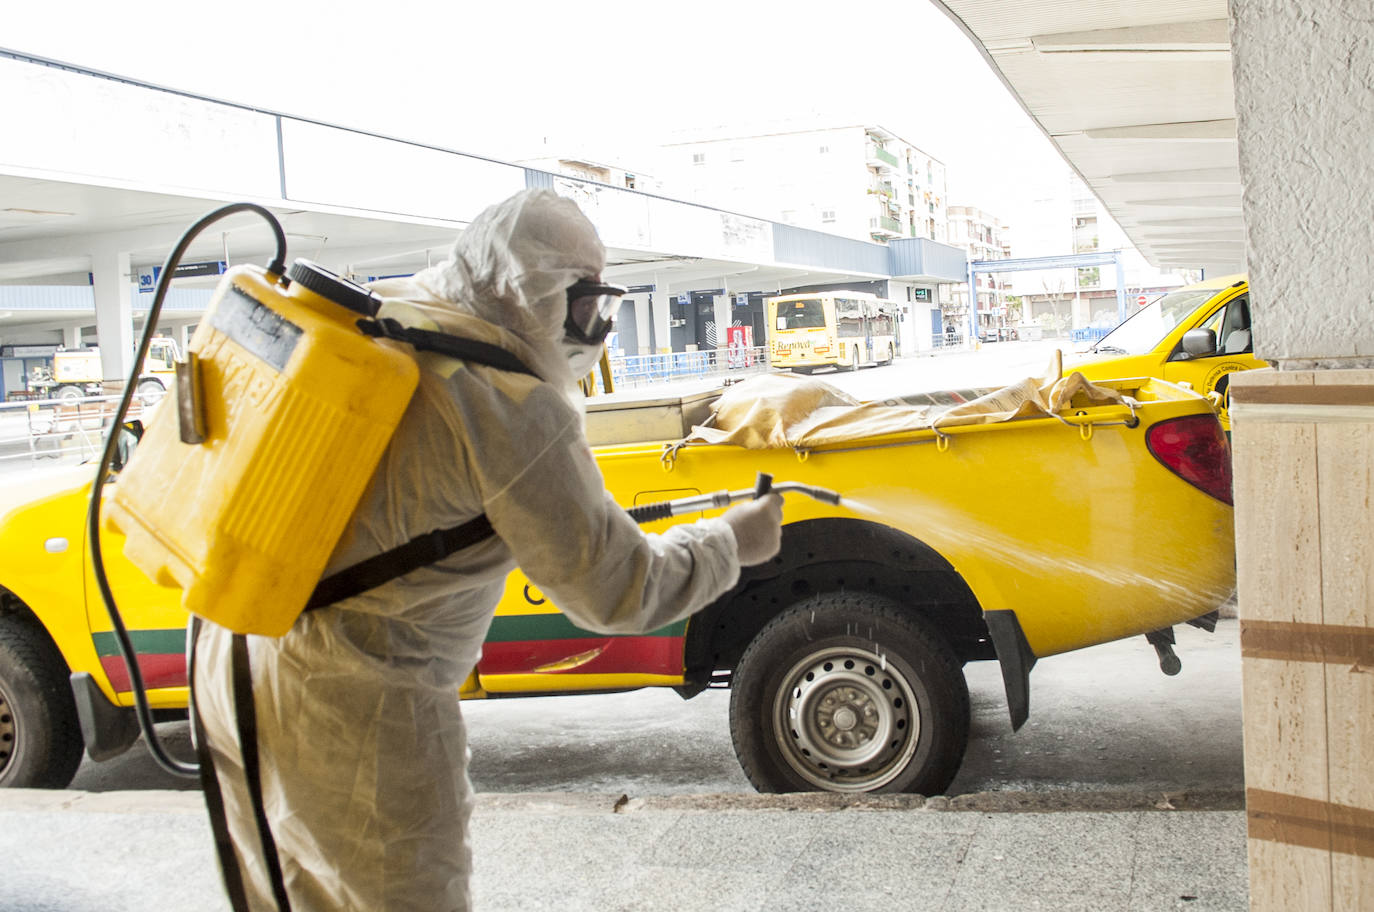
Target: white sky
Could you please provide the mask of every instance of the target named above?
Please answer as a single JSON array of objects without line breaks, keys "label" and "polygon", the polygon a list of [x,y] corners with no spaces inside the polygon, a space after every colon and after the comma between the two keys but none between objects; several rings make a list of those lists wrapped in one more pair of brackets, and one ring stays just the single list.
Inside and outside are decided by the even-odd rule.
[{"label": "white sky", "polygon": [[537,156],[546,138],[554,151],[584,154],[643,168],[639,147],[685,127],[815,116],[833,123],[879,123],[947,163],[951,203],[977,205],[1008,223],[1032,225],[1037,199],[1067,196],[1067,166],[989,68],[976,48],[941,11],[923,0],[902,0],[880,5],[791,0],[697,0],[685,4],[619,0],[583,3],[388,0],[382,3],[239,0],[216,4],[139,0],[123,3],[15,3],[6,11],[0,46],[185,91],[501,159]]}]

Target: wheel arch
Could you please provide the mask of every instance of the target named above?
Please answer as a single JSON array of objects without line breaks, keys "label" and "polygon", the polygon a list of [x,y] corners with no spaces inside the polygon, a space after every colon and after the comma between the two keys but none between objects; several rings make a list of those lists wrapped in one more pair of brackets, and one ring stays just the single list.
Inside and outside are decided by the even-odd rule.
[{"label": "wheel arch", "polygon": [[763,565],[743,569],[738,584],[692,619],[688,626],[684,651],[688,696],[724,679],[720,674],[732,672],[747,645],[769,621],[791,605],[819,593],[864,590],[888,597],[926,619],[946,640],[962,662],[997,657],[978,600],[951,564],[925,542],[884,524],[840,517],[806,520],[783,526],[780,555]]},{"label": "wheel arch", "polygon": [[57,656],[70,671],[70,665],[52,633],[29,605],[9,588],[0,585],[0,619],[12,619],[28,625],[41,634]]}]

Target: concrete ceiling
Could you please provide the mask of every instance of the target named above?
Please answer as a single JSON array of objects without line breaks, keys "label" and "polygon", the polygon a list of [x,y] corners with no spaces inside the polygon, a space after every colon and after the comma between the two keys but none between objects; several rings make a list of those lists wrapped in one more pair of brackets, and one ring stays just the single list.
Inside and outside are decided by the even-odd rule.
[{"label": "concrete ceiling", "polygon": [[[129,252],[134,274],[160,266],[186,227],[227,200],[155,193],[132,188],[0,174],[0,284],[86,284],[94,251],[111,248]],[[379,214],[371,219],[353,211],[342,212],[268,204],[286,231],[290,258],[305,257],[357,276],[407,274],[443,260],[465,223]],[[762,266],[704,258],[670,256],[610,248],[605,278],[631,286],[655,284],[671,293],[693,289],[726,287],[734,291],[769,291],[805,284],[868,280],[874,277],[781,266]],[[182,262],[217,261],[267,263],[275,242],[261,218],[245,213],[211,226],[187,251]],[[19,328],[50,330],[72,322],[94,323],[94,308],[75,310],[6,311],[0,314],[0,333]],[[177,285],[213,287],[217,278],[179,279]],[[197,312],[163,316],[193,323]]]},{"label": "concrete ceiling", "polygon": [[935,0],[982,49],[991,66],[1096,195],[1149,262],[1162,269],[1205,269],[1212,274],[1244,271],[1244,233],[1226,0]]}]

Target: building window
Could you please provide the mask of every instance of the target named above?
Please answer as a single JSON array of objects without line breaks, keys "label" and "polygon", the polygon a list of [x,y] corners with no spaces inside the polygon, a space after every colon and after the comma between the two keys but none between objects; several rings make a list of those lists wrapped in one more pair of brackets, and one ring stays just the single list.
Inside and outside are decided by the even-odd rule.
[{"label": "building window", "polygon": [[823,209],[821,212],[821,219],[823,223],[830,224],[834,223],[836,220],[836,214],[834,209]]},{"label": "building window", "polygon": [[830,147],[827,145],[821,145],[819,148],[819,154],[825,155],[830,153]]},{"label": "building window", "polygon": [[697,165],[704,164],[705,158],[705,152],[698,152],[692,154],[692,164]]}]

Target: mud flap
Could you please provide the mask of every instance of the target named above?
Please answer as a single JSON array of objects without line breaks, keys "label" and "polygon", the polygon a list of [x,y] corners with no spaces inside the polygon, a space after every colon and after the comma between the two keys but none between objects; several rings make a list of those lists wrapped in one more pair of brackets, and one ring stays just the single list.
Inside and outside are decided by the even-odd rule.
[{"label": "mud flap", "polygon": [[91,674],[84,672],[71,674],[71,686],[86,751],[91,760],[99,762],[112,758],[126,751],[139,738],[140,730],[135,713],[131,710],[114,705],[105,697]]},{"label": "mud flap", "polygon": [[1014,731],[1018,730],[1028,718],[1029,706],[1029,674],[1036,661],[1036,657],[1031,650],[1014,611],[1010,610],[984,611],[984,618],[991,636],[1002,671],[1011,722]]}]

